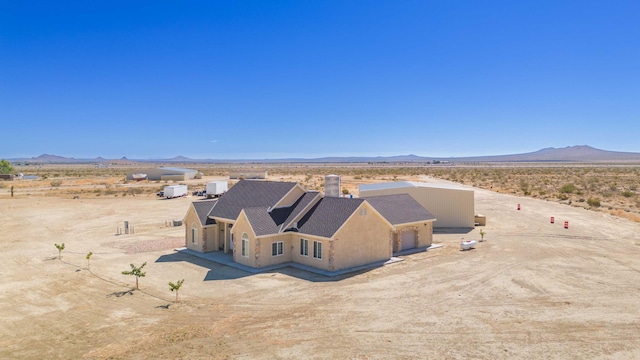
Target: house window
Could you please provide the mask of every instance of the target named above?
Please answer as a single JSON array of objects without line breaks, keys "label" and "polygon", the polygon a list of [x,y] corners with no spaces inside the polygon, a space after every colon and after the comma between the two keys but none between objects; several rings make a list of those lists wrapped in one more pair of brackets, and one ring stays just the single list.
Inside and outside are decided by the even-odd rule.
[{"label": "house window", "polygon": [[248,257],[249,255],[249,240],[248,235],[247,233],[243,233],[242,236],[242,242],[241,255],[244,257]]},{"label": "house window", "polygon": [[281,240],[280,242],[276,242],[272,243],[272,256],[276,256],[283,255],[283,243]]},{"label": "house window", "polygon": [[367,209],[363,207],[364,208],[361,208],[359,212],[360,216],[364,216],[367,215]]},{"label": "house window", "polygon": [[314,241],[313,244],[313,257],[318,259],[322,259],[322,243],[317,241]]},{"label": "house window", "polygon": [[193,226],[192,224],[191,235],[192,244],[197,244],[197,229],[194,224]]},{"label": "house window", "polygon": [[300,242],[300,255],[307,256],[308,256],[308,240],[306,239],[302,239],[301,237]]}]

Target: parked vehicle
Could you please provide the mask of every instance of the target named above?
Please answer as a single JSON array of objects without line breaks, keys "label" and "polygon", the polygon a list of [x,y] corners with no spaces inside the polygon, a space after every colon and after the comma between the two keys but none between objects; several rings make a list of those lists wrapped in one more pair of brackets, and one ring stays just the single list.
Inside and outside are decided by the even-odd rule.
[{"label": "parked vehicle", "polygon": [[228,189],[228,185],[227,181],[215,181],[211,182],[206,183],[206,189],[205,194],[208,198],[217,197],[221,195],[227,191]]},{"label": "parked vehicle", "polygon": [[160,197],[164,197],[164,191],[161,191],[157,193],[157,196]]},{"label": "parked vehicle", "polygon": [[164,196],[168,199],[186,196],[188,192],[187,185],[173,185],[169,186],[164,187]]}]

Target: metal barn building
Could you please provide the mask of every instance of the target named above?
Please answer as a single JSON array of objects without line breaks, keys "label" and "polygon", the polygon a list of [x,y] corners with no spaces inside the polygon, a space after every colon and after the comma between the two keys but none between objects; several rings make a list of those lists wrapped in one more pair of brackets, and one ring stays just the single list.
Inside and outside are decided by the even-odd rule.
[{"label": "metal barn building", "polygon": [[195,178],[198,173],[197,170],[188,169],[172,167],[158,167],[160,168],[139,169],[130,171],[126,173],[126,178],[129,180],[134,180],[133,174],[145,174],[147,175],[146,179],[151,180],[169,180],[182,181]]},{"label": "metal barn building", "polygon": [[474,191],[469,189],[453,185],[441,184],[433,184],[417,182],[392,182],[388,183],[366,184],[359,185],[359,196],[363,198],[374,196],[406,193],[410,195],[426,209],[434,215],[437,219],[434,223],[434,228],[473,228],[475,224],[474,211]]},{"label": "metal barn building", "polygon": [[241,169],[239,170],[231,170],[229,173],[229,179],[266,179],[269,173],[265,170],[247,169]]}]

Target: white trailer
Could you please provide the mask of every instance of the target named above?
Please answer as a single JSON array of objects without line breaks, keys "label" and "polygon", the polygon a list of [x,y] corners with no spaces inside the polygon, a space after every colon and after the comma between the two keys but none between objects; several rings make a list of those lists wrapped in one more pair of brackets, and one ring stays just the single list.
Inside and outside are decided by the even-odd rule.
[{"label": "white trailer", "polygon": [[188,188],[187,190],[187,185],[173,185],[169,186],[165,186],[164,189],[164,196],[168,199],[186,196],[187,194]]},{"label": "white trailer", "polygon": [[227,181],[215,181],[211,182],[206,183],[206,193],[208,198],[218,197],[224,193],[228,190],[228,185]]}]

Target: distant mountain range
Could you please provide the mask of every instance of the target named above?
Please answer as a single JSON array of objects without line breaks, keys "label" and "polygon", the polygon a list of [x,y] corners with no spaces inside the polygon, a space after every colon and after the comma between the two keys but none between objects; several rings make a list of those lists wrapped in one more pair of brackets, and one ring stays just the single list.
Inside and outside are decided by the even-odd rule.
[{"label": "distant mountain range", "polygon": [[13,163],[71,164],[101,164],[105,163],[114,164],[157,163],[408,163],[422,163],[438,161],[443,162],[458,163],[481,162],[640,162],[640,153],[610,151],[598,149],[586,145],[557,148],[551,147],[528,153],[504,155],[465,157],[427,157],[412,155],[365,157],[337,157],[303,158],[262,159],[240,160],[194,159],[182,156],[165,159],[129,159],[125,157],[118,159],[105,159],[101,157],[90,159],[78,159],[46,154],[31,158],[7,159]]}]

